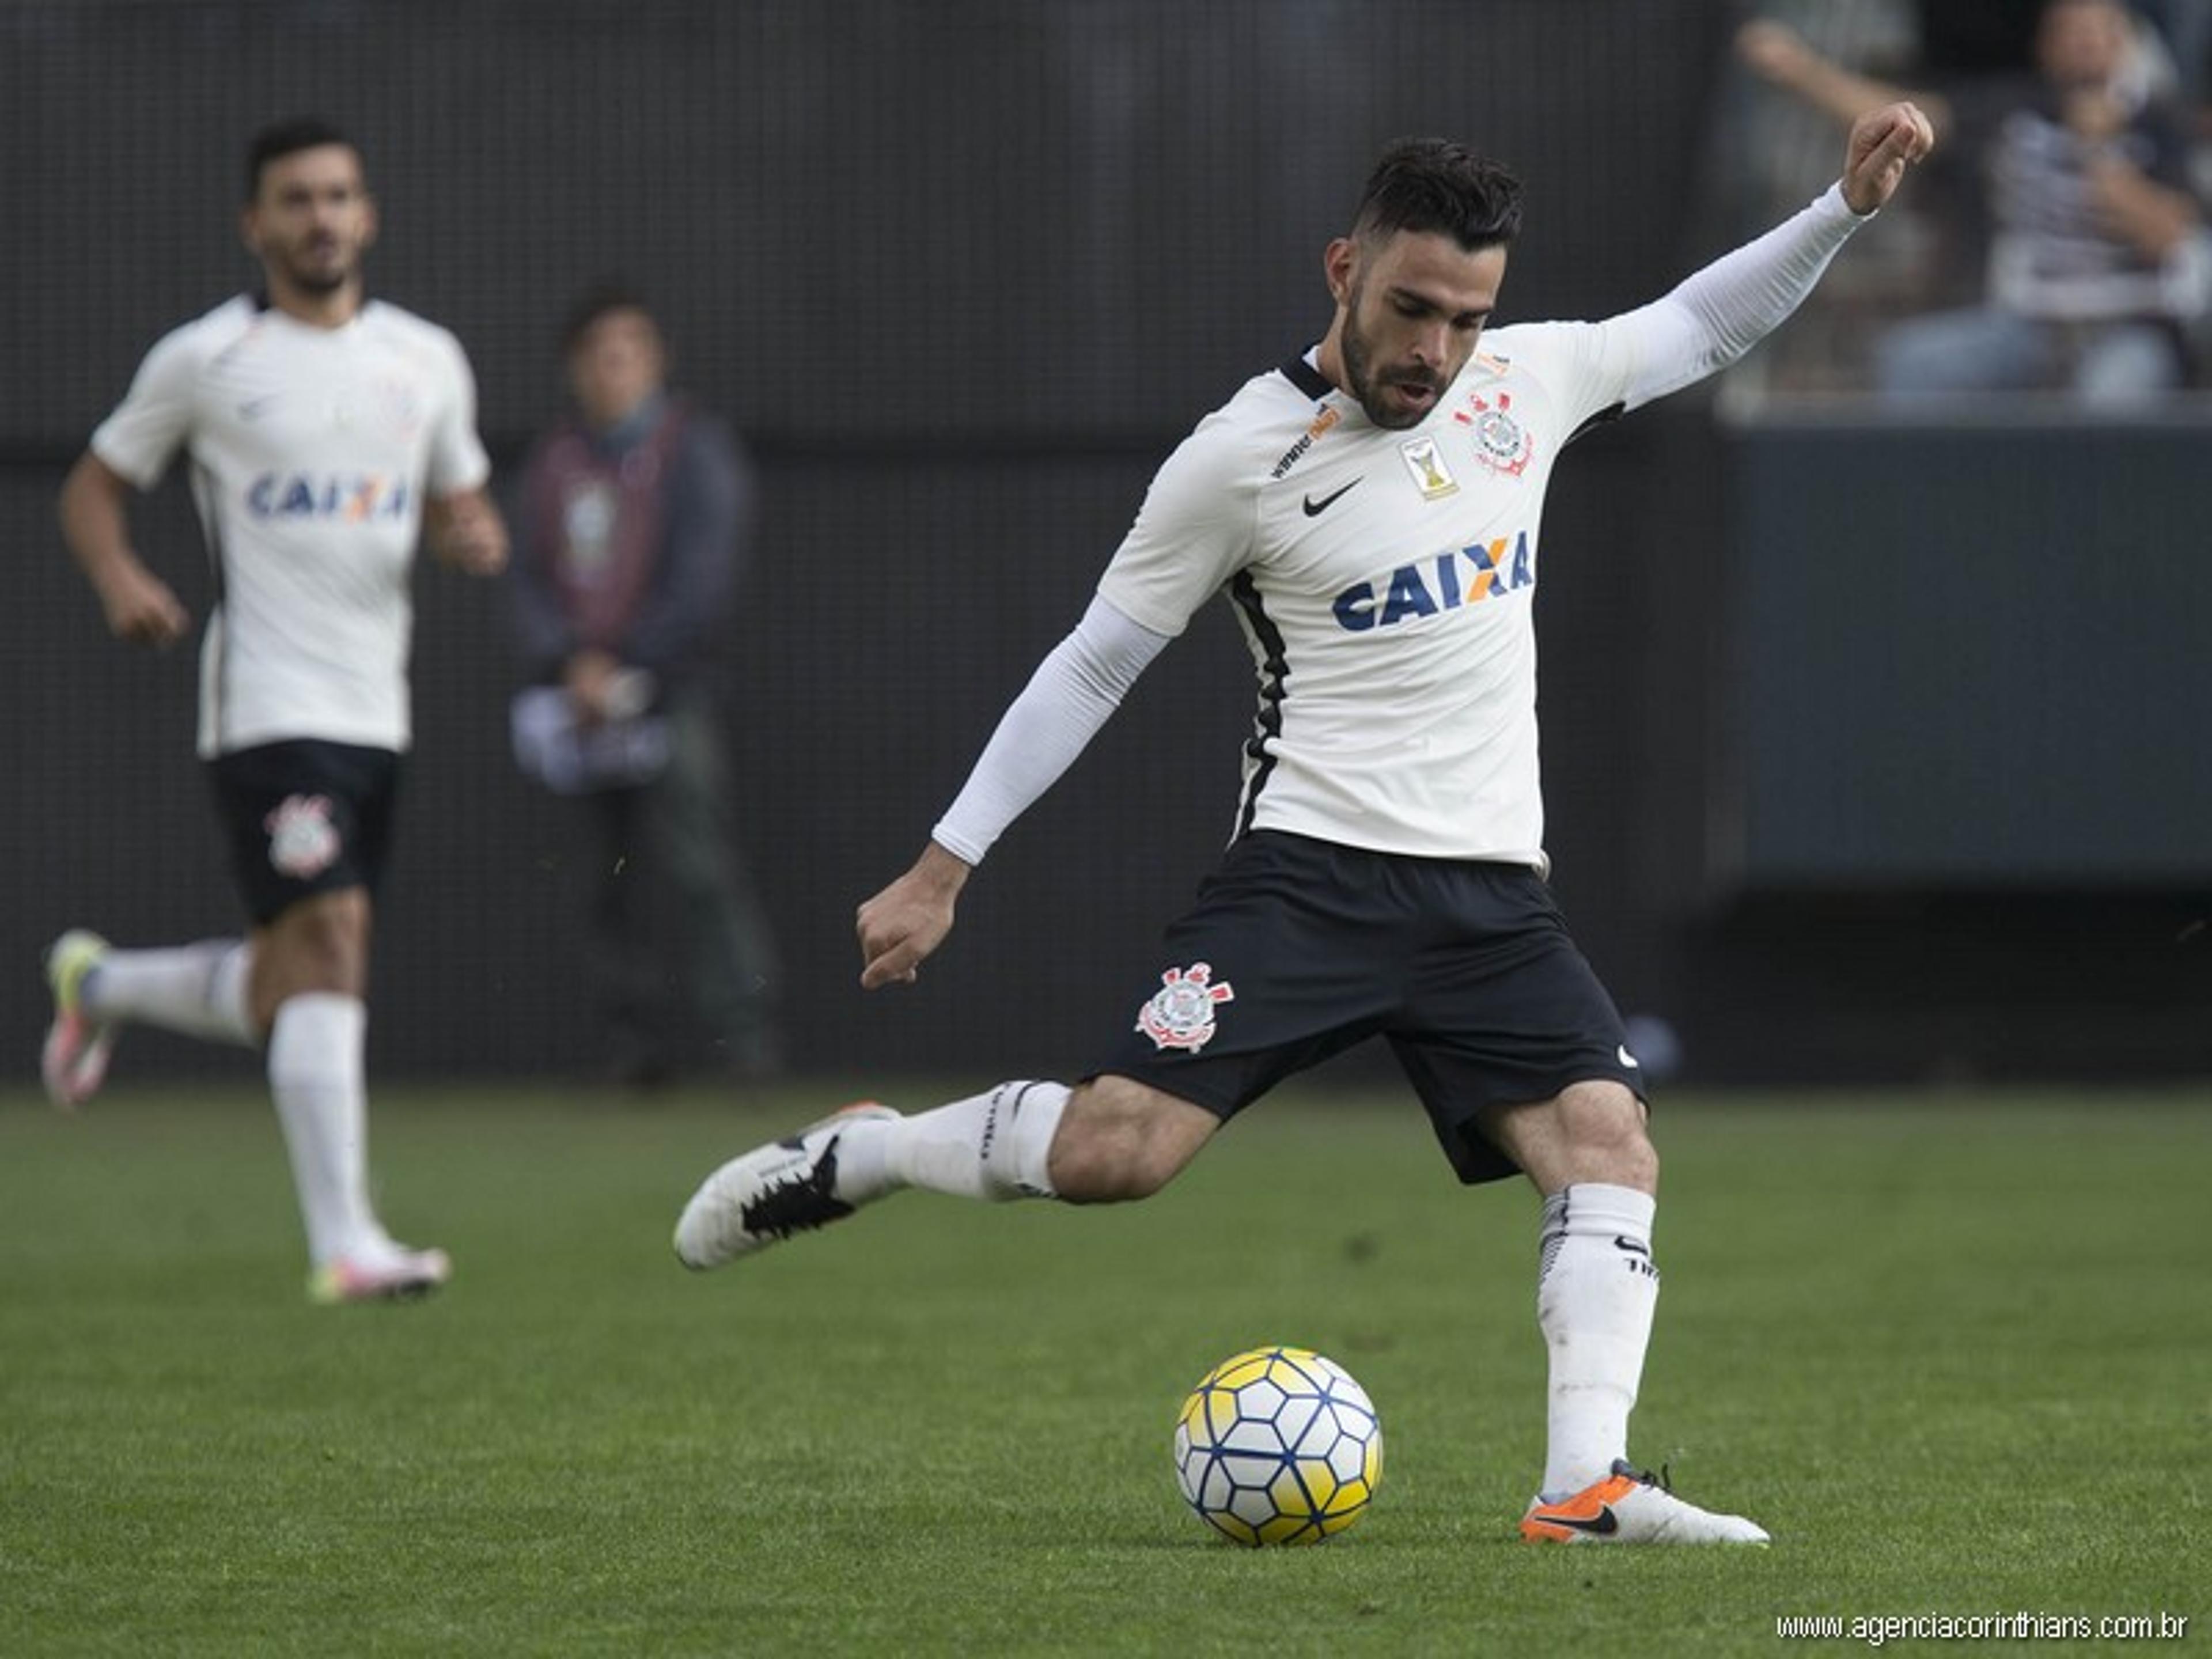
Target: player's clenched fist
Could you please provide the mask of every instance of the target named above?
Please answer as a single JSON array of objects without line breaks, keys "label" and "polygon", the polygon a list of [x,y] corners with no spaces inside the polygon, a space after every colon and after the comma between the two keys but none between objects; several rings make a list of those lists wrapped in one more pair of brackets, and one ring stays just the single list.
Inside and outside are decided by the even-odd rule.
[{"label": "player's clenched fist", "polygon": [[862,987],[870,990],[891,983],[912,983],[917,976],[919,964],[936,949],[952,927],[956,901],[971,868],[964,862],[933,841],[912,868],[858,908],[855,931],[863,959]]},{"label": "player's clenched fist", "polygon": [[107,624],[114,637],[136,643],[166,647],[182,636],[191,624],[189,612],[166,583],[135,562],[118,564],[96,587]]},{"label": "player's clenched fist", "polygon": [[1869,214],[1886,204],[1899,185],[1907,167],[1923,159],[1934,149],[1935,133],[1928,117],[1911,101],[1899,101],[1869,112],[1854,121],[1847,141],[1845,164],[1840,188],[1847,204],[1856,214]]},{"label": "player's clenched fist", "polygon": [[428,505],[428,539],[434,553],[445,562],[473,575],[494,575],[504,569],[508,552],[508,541],[503,519],[482,490],[473,490],[433,500]]}]

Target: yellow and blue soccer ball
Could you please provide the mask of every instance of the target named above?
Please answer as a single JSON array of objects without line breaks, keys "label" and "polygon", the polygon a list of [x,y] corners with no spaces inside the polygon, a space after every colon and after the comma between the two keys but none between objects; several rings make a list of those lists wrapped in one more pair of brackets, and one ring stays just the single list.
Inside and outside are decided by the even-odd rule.
[{"label": "yellow and blue soccer ball", "polygon": [[1188,1395],[1176,1424],[1173,1439],[1176,1477],[1182,1494],[1200,1518],[1229,1539],[1248,1547],[1319,1542],[1349,1528],[1368,1509],[1381,1479],[1382,1441],[1378,1416],[1366,1392],[1340,1365],[1308,1349],[1272,1346],[1241,1352],[1214,1367]]}]

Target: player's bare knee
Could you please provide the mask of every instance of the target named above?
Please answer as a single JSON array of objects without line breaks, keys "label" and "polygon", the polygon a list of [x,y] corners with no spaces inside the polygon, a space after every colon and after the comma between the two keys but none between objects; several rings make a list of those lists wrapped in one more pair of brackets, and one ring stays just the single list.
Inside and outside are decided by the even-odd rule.
[{"label": "player's bare knee", "polygon": [[1061,1120],[1050,1153],[1049,1175],[1058,1196],[1072,1203],[1121,1202],[1148,1197],[1167,1185],[1205,1142],[1218,1121],[1200,1109],[1121,1078],[1109,1076],[1078,1086]]},{"label": "player's bare knee", "polygon": [[1618,1083],[1595,1080],[1572,1085],[1559,1097],[1557,1105],[1561,1129],[1579,1179],[1602,1182],[1645,1191],[1656,1191],[1659,1169],[1658,1153],[1647,1132],[1647,1109],[1631,1090]]},{"label": "player's bare knee", "polygon": [[1631,1188],[1640,1192],[1656,1194],[1661,1164],[1656,1148],[1638,1124],[1632,1137],[1620,1143],[1612,1152],[1613,1172],[1606,1177],[1610,1184]]},{"label": "player's bare knee", "polygon": [[1109,1127],[1064,1124],[1050,1152],[1049,1172],[1056,1194],[1066,1201],[1079,1204],[1122,1202],[1149,1197],[1166,1184],[1179,1166],[1163,1157],[1158,1149],[1150,1144],[1139,1126],[1126,1121]]},{"label": "player's bare knee", "polygon": [[309,898],[287,909],[256,936],[252,970],[254,1006],[264,1023],[277,1005],[297,994],[324,991],[355,996],[364,994],[370,917],[366,896],[356,889]]}]

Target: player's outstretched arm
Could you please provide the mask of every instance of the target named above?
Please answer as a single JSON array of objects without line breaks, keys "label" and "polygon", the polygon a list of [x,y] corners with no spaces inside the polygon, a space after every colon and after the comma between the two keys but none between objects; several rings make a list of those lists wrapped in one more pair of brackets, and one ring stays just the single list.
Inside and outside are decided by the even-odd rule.
[{"label": "player's outstretched arm", "polygon": [[920,963],[935,951],[952,927],[957,900],[972,866],[933,840],[911,869],[858,908],[855,928],[863,960],[862,987],[872,990],[888,984],[915,982]]},{"label": "player's outstretched arm", "polygon": [[1844,169],[1839,184],[1846,204],[1859,216],[1869,215],[1886,204],[1899,185],[1908,167],[1923,159],[1934,148],[1936,132],[1927,115],[1913,102],[1903,100],[1869,111],[1853,122],[1846,143]]},{"label": "player's outstretched arm", "polygon": [[1854,122],[1847,144],[1844,174],[1821,197],[1775,228],[1692,274],[1657,301],[1613,320],[1610,325],[1632,336],[1637,367],[1624,403],[1631,410],[1683,387],[1736,361],[1790,315],[1810,292],[1848,236],[1894,193],[1906,168],[1927,154],[1934,137],[1924,116],[1909,102],[1870,111]]},{"label": "player's outstretched arm", "polygon": [[88,450],[72,468],[61,490],[58,510],[64,539],[98,597],[110,630],[118,639],[163,647],[182,636],[191,626],[191,615],[169,586],[144,565],[131,546],[126,502],[129,483]]}]

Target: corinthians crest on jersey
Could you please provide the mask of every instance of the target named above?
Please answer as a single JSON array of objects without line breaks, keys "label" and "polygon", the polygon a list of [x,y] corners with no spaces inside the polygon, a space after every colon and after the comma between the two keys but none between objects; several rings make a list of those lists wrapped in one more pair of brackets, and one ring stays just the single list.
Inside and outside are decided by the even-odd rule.
[{"label": "corinthians crest on jersey", "polygon": [[1479,393],[1469,393],[1468,410],[1455,411],[1454,421],[1472,429],[1477,460],[1492,472],[1517,477],[1526,468],[1534,453],[1534,438],[1511,412],[1512,394],[1500,391],[1487,398]]}]

